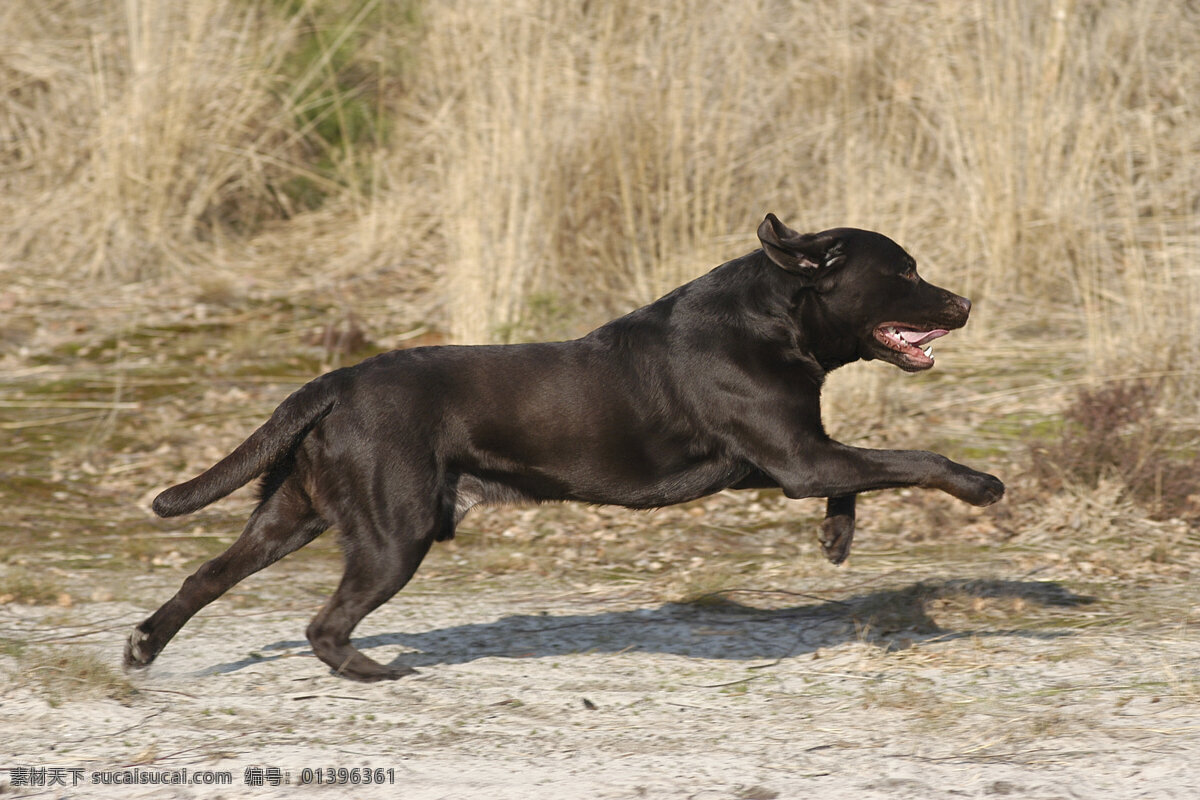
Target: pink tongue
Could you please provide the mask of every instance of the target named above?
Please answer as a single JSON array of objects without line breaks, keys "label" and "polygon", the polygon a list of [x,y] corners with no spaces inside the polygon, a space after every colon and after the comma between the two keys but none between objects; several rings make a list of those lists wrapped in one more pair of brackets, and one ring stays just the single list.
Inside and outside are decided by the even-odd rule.
[{"label": "pink tongue", "polygon": [[938,329],[926,332],[916,331],[903,331],[899,332],[899,337],[912,346],[919,346],[948,334],[947,330]]}]

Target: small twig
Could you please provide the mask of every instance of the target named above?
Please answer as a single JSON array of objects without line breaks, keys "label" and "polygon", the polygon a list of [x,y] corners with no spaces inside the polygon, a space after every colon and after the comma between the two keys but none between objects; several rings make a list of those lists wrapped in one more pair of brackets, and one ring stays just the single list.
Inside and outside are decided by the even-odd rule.
[{"label": "small twig", "polygon": [[699,684],[681,683],[680,685],[696,688],[720,688],[747,683],[762,677],[761,675],[756,675],[733,681],[714,684]]},{"label": "small twig", "polygon": [[689,709],[693,710],[708,711],[708,709],[698,706],[691,705],[668,701],[665,703],[666,705]]},{"label": "small twig", "polygon": [[170,694],[182,696],[195,700],[199,700],[201,698],[195,695],[176,690],[162,689],[154,689],[137,687],[137,691],[140,693],[157,693]]}]

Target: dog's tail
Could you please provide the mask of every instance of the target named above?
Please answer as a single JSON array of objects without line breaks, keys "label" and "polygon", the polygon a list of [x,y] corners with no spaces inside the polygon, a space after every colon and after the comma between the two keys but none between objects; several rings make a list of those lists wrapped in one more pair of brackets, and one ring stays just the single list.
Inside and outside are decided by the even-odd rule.
[{"label": "dog's tail", "polygon": [[157,495],[152,504],[153,511],[160,517],[174,517],[192,512],[226,496],[264,472],[290,453],[318,421],[328,414],[334,404],[336,395],[332,381],[327,374],[303,386],[283,401],[268,420],[226,457],[195,478],[167,489]]}]

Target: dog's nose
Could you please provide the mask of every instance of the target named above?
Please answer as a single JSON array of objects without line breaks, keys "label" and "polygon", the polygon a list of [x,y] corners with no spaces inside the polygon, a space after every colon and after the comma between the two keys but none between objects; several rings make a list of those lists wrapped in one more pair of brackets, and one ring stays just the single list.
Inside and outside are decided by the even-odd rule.
[{"label": "dog's nose", "polygon": [[967,298],[960,296],[956,298],[959,305],[962,309],[965,314],[969,314],[972,306],[971,301]]}]

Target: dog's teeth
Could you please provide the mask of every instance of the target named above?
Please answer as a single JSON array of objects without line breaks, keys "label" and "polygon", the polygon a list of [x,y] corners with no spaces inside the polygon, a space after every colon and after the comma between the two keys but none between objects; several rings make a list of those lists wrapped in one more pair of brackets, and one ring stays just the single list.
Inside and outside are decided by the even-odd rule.
[{"label": "dog's teeth", "polygon": [[926,346],[923,351],[926,357],[932,359],[933,356],[932,351],[932,346]]}]

